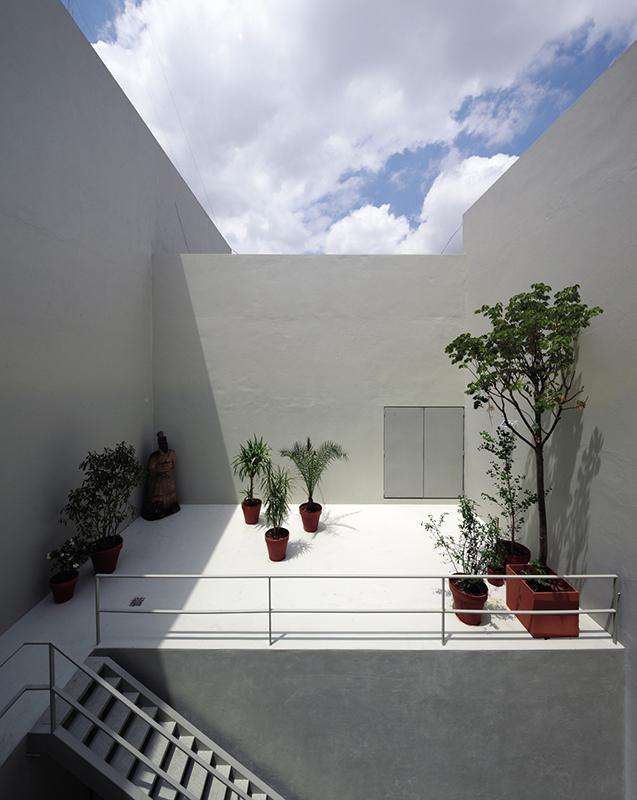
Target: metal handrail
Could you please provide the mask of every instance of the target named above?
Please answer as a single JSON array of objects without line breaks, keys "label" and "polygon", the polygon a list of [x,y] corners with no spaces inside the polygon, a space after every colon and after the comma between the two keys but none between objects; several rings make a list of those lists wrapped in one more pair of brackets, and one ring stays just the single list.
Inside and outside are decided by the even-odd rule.
[{"label": "metal handrail", "polygon": [[[222,773],[175,737],[96,672],[76,660],[51,642],[24,642],[7,658],[0,664],[1,668],[22,649],[28,646],[48,647],[49,653],[49,680],[48,684],[26,685],[0,710],[0,720],[25,693],[32,691],[48,691],[51,697],[50,708],[49,730],[52,735],[57,727],[55,707],[55,697],[59,697],[107,734],[118,744],[122,746],[153,771],[157,775],[166,781],[188,800],[198,800],[188,789],[154,763],[140,751],[124,739],[64,690],[55,686],[54,652],[58,653],[112,695],[138,717],[163,736],[174,746],[220,781],[236,795],[244,800],[251,800],[250,796]],[[271,792],[269,787],[266,790],[269,796]]]},{"label": "metal handrail", "polygon": [[[611,638],[617,644],[619,602],[621,595],[617,588],[619,575],[610,573],[597,573],[539,574],[531,576],[520,574],[479,574],[463,575],[444,573],[421,575],[297,575],[279,575],[275,576],[248,574],[244,575],[231,574],[220,575],[185,573],[125,573],[121,574],[95,574],[95,613],[96,645],[100,645],[100,614],[193,615],[237,614],[268,614],[268,632],[269,646],[273,645],[272,626],[272,614],[441,614],[441,644],[446,645],[446,631],[445,618],[447,614],[488,614],[498,616],[514,614],[539,615],[610,614],[613,620]],[[613,599],[611,608],[549,610],[517,609],[466,609],[446,606],[445,581],[458,577],[476,579],[527,580],[531,578],[557,581],[567,579],[612,580]],[[441,580],[441,607],[420,609],[296,609],[272,608],[272,579],[277,580],[301,579],[306,580],[335,579],[392,580]],[[239,579],[244,580],[266,580],[268,588],[268,607],[259,609],[153,609],[100,607],[100,583],[101,579],[174,579],[219,580]]]}]

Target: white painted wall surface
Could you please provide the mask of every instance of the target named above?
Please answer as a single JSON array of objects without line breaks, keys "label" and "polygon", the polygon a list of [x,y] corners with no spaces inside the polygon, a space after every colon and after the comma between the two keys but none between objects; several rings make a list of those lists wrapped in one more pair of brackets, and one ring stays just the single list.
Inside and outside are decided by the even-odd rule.
[{"label": "white painted wall surface", "polygon": [[227,245],[66,11],[58,0],[5,0],[0,6],[0,254],[0,350],[3,465],[1,485],[3,579],[0,585],[0,631],[46,593],[48,572],[44,554],[69,534],[56,522],[68,490],[79,482],[77,466],[86,452],[126,439],[145,456],[152,445],[151,253],[191,250],[229,251]]},{"label": "white painted wall surface", "polygon": [[[548,464],[549,485],[554,486],[548,502],[552,562],[563,569],[593,572],[619,572],[622,585],[621,640],[627,646],[628,738],[626,754],[634,754],[637,747],[637,548],[635,521],[637,517],[637,430],[635,422],[637,321],[637,48],[634,44],[465,215],[464,233],[468,264],[467,305],[469,312],[486,302],[504,300],[538,280],[558,288],[580,282],[584,301],[605,308],[581,337],[579,367],[588,403],[584,413],[567,415],[554,437]],[[486,411],[473,412],[469,403],[467,411],[467,470],[470,493],[476,498],[485,487],[484,464],[475,452],[479,430],[490,426]],[[628,765],[627,797],[637,797],[637,766],[632,758]],[[469,325],[477,332],[478,318],[470,316]],[[534,527],[530,541],[536,548],[537,533]]]},{"label": "white painted wall surface", "polygon": [[[332,438],[350,453],[349,463],[335,462],[327,472],[320,497],[333,502],[380,502],[383,497],[383,408],[389,405],[463,405],[462,377],[450,368],[443,348],[465,321],[463,256],[241,256],[189,255],[154,258],[154,337],[155,427],[166,428],[179,459],[180,496],[188,503],[234,502],[239,495],[229,465],[241,442],[253,433],[264,436],[277,451],[308,435],[317,443]],[[303,499],[300,485],[295,499]]]}]

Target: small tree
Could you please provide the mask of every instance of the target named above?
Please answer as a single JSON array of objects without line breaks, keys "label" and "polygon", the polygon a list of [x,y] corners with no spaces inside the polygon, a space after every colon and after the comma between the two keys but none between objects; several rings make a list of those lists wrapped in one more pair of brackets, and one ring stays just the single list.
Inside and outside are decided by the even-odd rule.
[{"label": "small tree", "polygon": [[246,504],[254,504],[254,482],[256,478],[266,473],[271,463],[270,452],[270,447],[260,436],[257,440],[256,434],[240,446],[240,450],[233,462],[233,472],[242,480],[249,480],[248,488],[243,490]]},{"label": "small tree", "polygon": [[134,489],[141,483],[143,475],[143,467],[137,460],[134,447],[121,441],[113,448],[106,447],[102,452],[90,451],[79,467],[86,475],[80,487],[69,491],[67,502],[61,513],[62,524],[73,523],[80,537],[89,549],[101,540],[109,540],[117,536],[121,525],[127,517],[134,515],[135,509],[130,502],[130,497]]},{"label": "small tree", "polygon": [[281,449],[281,456],[287,457],[292,460],[305,483],[308,495],[307,511],[316,511],[318,506],[314,501],[313,495],[325,469],[334,460],[347,460],[347,454],[340,445],[330,441],[325,442],[316,449],[308,436],[306,443],[295,442],[291,449]]},{"label": "small tree", "polygon": [[482,498],[491,502],[499,507],[511,542],[515,545],[517,532],[523,527],[526,511],[537,502],[537,495],[523,486],[523,480],[522,476],[514,472],[514,455],[516,447],[516,439],[509,429],[501,426],[497,428],[495,437],[485,431],[480,432],[482,443],[478,449],[492,454],[495,458],[490,461],[490,466],[485,473],[493,480],[495,496],[485,492],[481,494]]},{"label": "small tree", "polygon": [[[452,341],[445,350],[453,363],[469,370],[473,376],[465,392],[473,397],[475,409],[491,401],[502,414],[506,427],[533,450],[535,456],[539,530],[539,561],[546,566],[548,539],[544,469],[544,449],[566,409],[584,409],[585,401],[577,399],[584,389],[575,387],[576,344],[579,334],[602,309],[598,307],[589,307],[580,300],[579,285],[567,287],[553,294],[550,285],[534,283],[530,291],[515,295],[506,304],[484,305],[474,313],[484,315],[492,329],[479,337],[465,332]],[[521,431],[513,425],[512,414],[521,420]]]}]

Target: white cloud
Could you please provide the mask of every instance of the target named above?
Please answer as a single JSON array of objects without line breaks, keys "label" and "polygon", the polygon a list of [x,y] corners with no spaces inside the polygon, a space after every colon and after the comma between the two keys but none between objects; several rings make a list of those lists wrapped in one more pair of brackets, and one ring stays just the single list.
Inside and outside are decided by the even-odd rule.
[{"label": "white cloud", "polygon": [[455,253],[462,252],[463,243],[462,231],[457,229],[461,224],[463,213],[517,160],[517,156],[499,153],[489,158],[485,157],[473,156],[455,163],[450,159],[448,164],[435,179],[424,200],[418,228],[401,243],[398,251],[408,253],[442,253]]},{"label": "white cloud", "polygon": [[516,156],[498,154],[489,158],[474,156],[458,161],[450,158],[434,181],[424,200],[418,226],[412,230],[406,217],[393,215],[388,204],[380,206],[366,205],[353,211],[332,225],[326,235],[323,248],[325,253],[442,253],[462,253],[462,231],[458,229],[464,212],[517,160]]},{"label": "white cloud", "polygon": [[[503,146],[533,110],[537,91],[529,77],[535,64],[556,57],[552,42],[568,37],[592,19],[587,35],[591,42],[609,33],[626,42],[635,31],[635,0],[538,0],[530,7],[526,0],[492,0],[482,3],[403,0],[399,6],[380,0],[144,0],[129,3],[115,20],[109,40],[94,47],[235,249],[241,252],[303,252],[355,236],[351,226],[375,222],[384,230],[384,218],[401,230],[405,220],[380,207],[336,228],[333,221],[359,202],[360,176],[378,171],[392,154],[437,142],[450,146],[462,126],[454,116],[465,98],[512,87],[525,87],[508,111],[477,103],[466,126]],[[419,231],[419,242],[431,247],[441,239]],[[430,211],[427,225],[437,219]]]},{"label": "white cloud", "polygon": [[323,249],[327,253],[379,254],[395,252],[402,241],[409,235],[410,227],[406,217],[391,215],[388,203],[379,207],[368,205],[358,208],[332,225],[328,231]]}]

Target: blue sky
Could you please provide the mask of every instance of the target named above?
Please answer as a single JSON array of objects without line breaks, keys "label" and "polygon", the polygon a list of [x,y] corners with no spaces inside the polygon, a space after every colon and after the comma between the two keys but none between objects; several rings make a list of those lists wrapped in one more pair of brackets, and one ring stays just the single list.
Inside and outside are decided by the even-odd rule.
[{"label": "blue sky", "polygon": [[[70,0],[70,12],[233,247],[240,252],[441,252],[462,250],[461,215],[623,51],[637,32],[637,3],[621,0],[610,3],[593,0],[486,0],[482,3],[405,0],[397,6],[382,0],[266,0],[150,0],[126,5],[119,0]],[[400,16],[388,12],[400,7]]]}]

